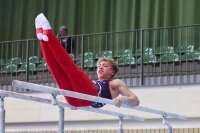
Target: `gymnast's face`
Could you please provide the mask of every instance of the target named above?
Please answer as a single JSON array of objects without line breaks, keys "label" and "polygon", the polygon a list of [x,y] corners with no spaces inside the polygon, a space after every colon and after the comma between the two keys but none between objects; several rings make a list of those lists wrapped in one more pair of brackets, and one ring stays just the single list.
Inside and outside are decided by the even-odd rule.
[{"label": "gymnast's face", "polygon": [[101,80],[110,80],[113,75],[114,75],[114,71],[110,63],[105,61],[101,61],[101,63],[100,61],[97,67],[97,71],[98,79]]}]

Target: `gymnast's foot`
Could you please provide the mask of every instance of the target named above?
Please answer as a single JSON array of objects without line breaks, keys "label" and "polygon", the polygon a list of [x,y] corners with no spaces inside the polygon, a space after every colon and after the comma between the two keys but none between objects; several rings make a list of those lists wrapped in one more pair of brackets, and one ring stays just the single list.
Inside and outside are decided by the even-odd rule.
[{"label": "gymnast's foot", "polygon": [[46,31],[51,30],[51,27],[48,20],[46,18],[43,13],[42,13],[38,15],[35,20],[36,31],[38,39],[41,40],[41,32],[42,34],[42,39],[47,42],[49,39],[47,35],[48,32]]}]

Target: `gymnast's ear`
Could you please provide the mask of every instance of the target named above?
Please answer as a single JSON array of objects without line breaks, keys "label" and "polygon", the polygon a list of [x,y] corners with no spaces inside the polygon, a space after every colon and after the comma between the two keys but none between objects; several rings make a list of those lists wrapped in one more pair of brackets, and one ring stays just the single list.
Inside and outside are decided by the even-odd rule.
[{"label": "gymnast's ear", "polygon": [[113,69],[111,72],[112,76],[116,74],[115,73]]}]

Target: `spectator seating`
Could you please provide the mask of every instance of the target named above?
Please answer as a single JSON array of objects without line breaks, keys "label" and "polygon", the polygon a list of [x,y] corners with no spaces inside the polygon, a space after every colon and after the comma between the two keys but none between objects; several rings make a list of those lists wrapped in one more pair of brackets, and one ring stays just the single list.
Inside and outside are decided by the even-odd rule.
[{"label": "spectator seating", "polygon": [[[145,54],[147,54],[151,55],[155,53],[154,52],[152,48],[143,48],[143,54],[147,55]],[[142,52],[142,50],[141,49],[137,49],[134,55],[133,56],[137,57],[141,56]]]},{"label": "spectator seating", "polygon": [[41,62],[43,63],[39,64],[38,68],[37,66],[37,71],[44,71],[44,72],[48,71],[48,67],[46,62]]},{"label": "spectator seating", "polygon": [[69,54],[73,61],[74,59],[75,61],[75,57],[74,54]]},{"label": "spectator seating", "polygon": [[160,46],[162,47],[158,47],[155,52],[155,55],[161,55],[170,53],[174,53],[174,48],[171,46]]},{"label": "spectator seating", "polygon": [[175,63],[173,64],[178,65],[180,62],[179,55],[174,53],[168,53],[161,55],[161,56],[157,61],[158,66],[160,64],[166,64]]},{"label": "spectator seating", "polygon": [[44,57],[42,57],[39,61],[39,63],[41,63],[45,62]]},{"label": "spectator seating", "polygon": [[17,57],[15,57],[8,59],[9,60],[5,63],[8,64],[14,64],[18,66],[21,64],[22,64],[22,62],[21,58]]},{"label": "spectator seating", "polygon": [[[29,57],[29,63],[33,63],[37,65],[40,63],[39,57],[37,56],[33,56]],[[23,64],[27,62],[27,59],[25,59],[23,63]]]},{"label": "spectator seating", "polygon": [[118,66],[130,66],[131,68],[135,67],[135,58],[131,56],[125,56],[123,57],[122,57],[117,60]]},{"label": "spectator seating", "polygon": [[120,50],[115,54],[113,58],[115,59],[120,58],[126,56],[132,56],[132,50],[130,49],[122,49]]},{"label": "spectator seating", "polygon": [[18,72],[17,69],[17,65],[13,64],[8,64],[4,66],[1,71],[2,74],[12,74],[12,76],[19,74],[16,72]]},{"label": "spectator seating", "polygon": [[188,61],[194,61],[199,63],[200,59],[200,52],[188,52],[183,55],[182,56],[181,61],[185,62]]},{"label": "spectator seating", "polygon": [[95,60],[98,60],[98,58],[103,57],[112,58],[112,51],[100,51],[102,52],[98,52],[95,56]]},{"label": "spectator seating", "polygon": [[[33,63],[29,63],[28,66],[28,70],[30,74],[37,74],[37,72],[36,65]],[[18,72],[25,73],[27,69],[27,63],[23,63],[19,69],[18,68]]]},{"label": "spectator seating", "polygon": [[[152,48],[144,48],[143,51],[143,62],[141,62],[141,53],[141,49],[139,49],[135,52],[134,56],[137,56],[137,58],[132,56],[132,50],[128,49],[122,49],[120,50],[113,56],[113,52],[109,50],[107,51],[103,51],[99,52],[95,55],[95,59],[92,52],[86,52],[84,55],[84,68],[82,69],[87,69],[92,70],[96,69],[95,60],[96,60],[100,57],[107,57],[111,58],[115,57],[117,62],[119,66],[119,67],[124,66],[129,66],[132,68],[136,66],[137,65],[141,65],[141,63],[145,65],[150,64],[166,64],[171,63],[176,65],[182,62],[192,61],[200,63],[200,48],[194,51],[194,46],[192,45],[186,45],[181,47],[179,47],[173,54],[174,50],[172,46],[166,46],[158,47],[155,52],[156,55],[160,55],[159,59],[157,61],[157,57],[154,54]],[[13,73],[13,71],[17,73],[22,72],[26,72],[27,64],[26,58],[22,64],[21,59],[22,58],[16,57],[13,58],[11,58],[5,63],[4,64],[4,59],[0,59],[1,71],[2,74],[9,73]],[[48,67],[43,57],[40,59],[36,56],[33,56],[29,57],[29,72],[48,71]],[[81,65],[82,54],[81,53],[75,58],[74,54],[69,54],[72,58],[74,60],[78,59],[77,60],[76,62],[77,66],[81,68],[82,64]],[[21,63],[21,67],[14,68]],[[183,53],[180,56],[179,53]],[[38,63],[38,68],[37,66]]]},{"label": "spectator seating", "polygon": [[[155,64],[157,60],[157,59],[155,55],[151,54],[143,54],[143,56],[142,55],[137,61],[138,66],[139,65],[144,64],[142,65]],[[142,57],[143,57],[143,63],[142,61]]]},{"label": "spectator seating", "polygon": [[178,47],[176,51],[177,54],[183,54],[187,52],[193,52],[194,50],[194,45],[184,45],[179,47]]},{"label": "spectator seating", "polygon": [[[85,69],[94,70],[96,67],[93,59],[87,59],[85,60],[84,61],[84,68],[81,69]],[[77,62],[77,65],[80,69],[82,67],[82,63],[81,60]]]},{"label": "spectator seating", "polygon": [[[92,52],[85,52],[84,55],[84,60],[93,59],[94,57]],[[80,61],[82,58],[82,53],[81,53],[77,56],[76,61]]]}]

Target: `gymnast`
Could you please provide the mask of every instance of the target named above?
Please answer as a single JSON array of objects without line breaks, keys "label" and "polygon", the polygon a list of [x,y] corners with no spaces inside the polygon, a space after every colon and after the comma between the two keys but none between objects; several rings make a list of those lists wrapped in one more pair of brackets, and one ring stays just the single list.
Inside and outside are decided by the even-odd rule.
[{"label": "gymnast", "polygon": [[[128,104],[130,106],[139,106],[139,100],[135,94],[131,92],[123,81],[119,79],[112,79],[114,75],[118,72],[118,67],[114,60],[109,58],[105,58],[103,57],[98,59],[97,65],[97,69],[98,81],[93,81],[79,68],[77,66],[62,46],[56,37],[53,33],[49,22],[45,16],[42,13],[37,16],[35,20],[36,32],[37,37],[40,41],[40,43],[44,58],[52,75],[57,83],[60,89],[62,89],[77,92],[109,99],[113,99],[116,103],[116,107],[121,107],[122,103]],[[103,107],[106,104],[84,100],[69,97],[65,96],[66,101],[73,106],[79,107],[82,106],[91,106],[97,108]]]}]

